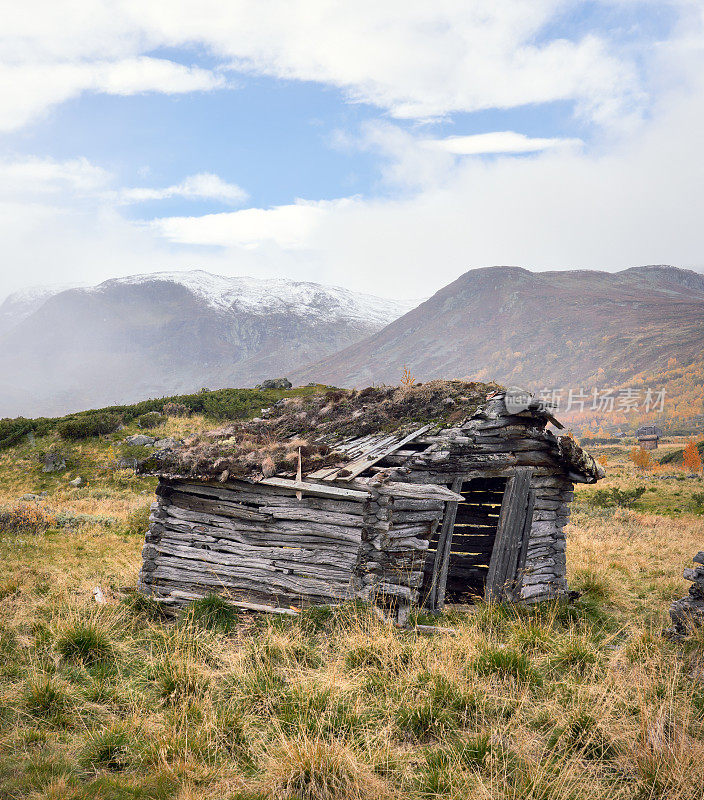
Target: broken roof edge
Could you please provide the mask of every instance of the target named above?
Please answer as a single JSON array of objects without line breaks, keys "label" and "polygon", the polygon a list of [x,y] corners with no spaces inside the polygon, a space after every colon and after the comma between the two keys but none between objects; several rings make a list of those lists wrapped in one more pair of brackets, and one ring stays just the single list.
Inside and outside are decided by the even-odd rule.
[{"label": "broken roof edge", "polygon": [[[604,476],[604,469],[569,436],[557,437],[545,428],[550,423],[563,427],[544,405],[526,390],[504,389],[498,385],[463,381],[433,381],[418,387],[371,387],[359,391],[334,390],[304,399],[283,402],[273,420],[259,418],[190,437],[183,445],[140,464],[140,472],[168,479],[227,482],[241,480],[255,484],[270,477],[288,481],[295,476],[298,464],[302,461],[301,475],[308,480],[343,481],[347,487],[370,466],[420,433],[421,440],[450,438],[481,429],[520,427],[530,429],[550,443],[553,456],[562,468],[580,482],[593,483]],[[337,419],[345,431],[359,419],[363,435],[335,441]],[[517,403],[516,392],[522,393]],[[569,438],[569,444],[559,444]]]}]

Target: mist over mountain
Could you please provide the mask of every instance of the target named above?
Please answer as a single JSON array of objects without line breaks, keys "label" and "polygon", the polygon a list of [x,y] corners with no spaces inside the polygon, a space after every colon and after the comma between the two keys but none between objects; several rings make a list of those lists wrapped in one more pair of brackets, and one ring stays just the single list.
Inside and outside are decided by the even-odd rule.
[{"label": "mist over mountain", "polygon": [[307,282],[222,277],[201,271],[147,274],[110,280],[91,288],[33,290],[10,295],[0,307],[0,416],[57,414],[79,409],[187,391],[228,386],[252,386],[266,378],[278,376],[337,351],[372,334],[409,309],[411,305]]},{"label": "mist over mountain", "polygon": [[311,382],[360,387],[374,383],[397,384],[405,366],[419,380],[467,376],[529,387],[602,388],[670,370],[670,379],[686,382],[686,373],[672,374],[673,359],[679,367],[701,362],[704,351],[704,274],[668,266],[643,266],[612,273],[597,271],[532,272],[519,267],[492,267],[471,270],[410,311],[411,305],[311,283],[216,276],[200,271],[149,274],[110,280],[90,288],[22,292],[11,296],[0,307],[0,416],[52,414],[175,393],[197,391],[200,387],[252,386],[266,378],[287,375],[296,385]]},{"label": "mist over mountain", "polygon": [[312,381],[359,387],[374,383],[397,383],[406,366],[418,380],[466,376],[536,389],[544,387],[600,387],[622,384],[639,373],[663,371],[674,357],[681,366],[701,360],[704,349],[704,274],[668,266],[641,266],[614,273],[595,271],[531,272],[523,268],[504,266],[471,270],[377,333],[329,357],[289,375],[297,384]]}]

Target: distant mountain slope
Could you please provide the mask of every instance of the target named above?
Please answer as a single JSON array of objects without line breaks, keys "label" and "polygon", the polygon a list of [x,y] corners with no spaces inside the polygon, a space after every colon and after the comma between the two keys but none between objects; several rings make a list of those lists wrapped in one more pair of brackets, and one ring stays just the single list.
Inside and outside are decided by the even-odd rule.
[{"label": "distant mountain slope", "polygon": [[0,305],[0,336],[13,328],[29,316],[51,297],[74,286],[62,285],[64,286],[44,286],[32,287],[15,292],[6,298]]},{"label": "distant mountain slope", "polygon": [[704,351],[704,274],[668,266],[644,266],[613,273],[595,271],[533,272],[517,267],[491,267],[469,271],[416,308],[368,338],[291,375],[299,384],[314,380],[341,386],[361,386],[376,382],[397,383],[405,366],[419,379],[468,376],[537,389],[544,387],[585,387],[619,385],[638,373],[663,371],[674,357],[680,365],[698,361]]},{"label": "distant mountain slope", "polygon": [[54,293],[10,319],[21,304],[16,296],[8,298],[0,308],[0,319],[11,320],[3,334],[0,330],[0,416],[50,414],[167,394],[196,390],[201,387],[251,386],[265,378],[277,376],[343,348],[369,335],[409,309],[407,304],[305,282],[222,277],[199,271],[180,273],[160,273],[109,280],[97,286]]}]

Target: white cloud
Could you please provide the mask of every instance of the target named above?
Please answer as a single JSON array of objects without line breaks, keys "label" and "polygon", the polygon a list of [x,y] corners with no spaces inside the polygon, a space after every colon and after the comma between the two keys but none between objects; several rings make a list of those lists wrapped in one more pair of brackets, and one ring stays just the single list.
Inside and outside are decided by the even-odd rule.
[{"label": "white cloud", "polygon": [[313,81],[341,88],[352,100],[371,103],[400,118],[423,118],[488,108],[504,108],[562,100],[575,101],[581,113],[601,122],[624,121],[644,103],[636,48],[625,49],[607,33],[584,33],[569,39],[543,33],[576,3],[565,0],[437,0],[431,4],[423,0],[358,0],[354,3],[330,3],[325,0],[274,0],[264,3],[247,0],[185,0],[175,3],[164,0],[79,0],[57,3],[53,0],[25,0],[4,10],[0,47],[0,125],[7,129],[25,124],[53,105],[89,90],[125,95],[143,91],[190,92],[224,86],[222,74],[144,56],[160,47],[203,47],[231,69],[287,79]]},{"label": "white cloud", "polygon": [[15,197],[19,194],[61,192],[70,191],[80,193],[91,193],[102,189],[111,177],[106,171],[83,158],[60,161],[48,158],[27,157],[23,159],[0,161],[0,195]]},{"label": "white cloud", "polygon": [[428,139],[423,141],[424,145],[431,148],[442,150],[452,154],[459,155],[502,154],[513,153],[531,153],[561,147],[577,147],[583,145],[582,140],[570,138],[532,138],[513,131],[498,131],[480,134],[461,136],[452,136],[441,139]]},{"label": "white cloud", "polygon": [[113,61],[44,63],[0,64],[0,130],[13,130],[35,120],[50,108],[88,91],[117,95],[127,95],[149,92],[175,94],[210,90],[224,86],[226,82],[223,76],[201,68],[185,66],[164,59],[138,57]]},{"label": "white cloud", "polygon": [[173,217],[154,220],[151,224],[152,229],[169,240],[180,244],[212,245],[227,247],[251,247],[266,244],[274,244],[283,249],[297,249],[310,244],[320,227],[336,213],[354,204],[355,199],[348,198],[339,200],[311,202],[301,201],[268,209],[252,208],[231,212],[212,214],[196,217]]},{"label": "white cloud", "polygon": [[[159,47],[199,46],[247,71],[339,86],[353,99],[373,102],[401,118],[571,98],[594,120],[626,120],[643,102],[642,89],[657,90],[644,122],[627,136],[604,138],[587,148],[547,146],[519,160],[510,156],[525,144],[519,139],[491,159],[462,158],[445,143],[427,145],[427,127],[412,134],[389,122],[368,127],[364,144],[385,156],[383,196],[290,204],[133,224],[120,215],[120,192],[111,188],[111,178],[84,160],[61,162],[37,159],[0,166],[0,239],[4,244],[0,288],[59,281],[91,282],[114,275],[195,266],[231,274],[276,274],[321,281],[392,296],[423,296],[473,267],[506,262],[540,269],[585,267],[613,269],[640,263],[666,262],[704,267],[704,162],[701,157],[704,123],[704,62],[699,2],[676,38],[647,54],[645,78],[635,69],[643,50],[620,51],[617,44],[589,35],[570,41],[541,36],[546,25],[572,6],[559,0],[476,2],[472,0],[337,4],[305,0],[266,4],[213,0],[173,4],[164,0],[99,2],[52,3],[26,0],[7,9],[0,35],[0,126],[11,128],[35,119],[49,107],[83,91],[125,93],[144,91],[185,92],[223,86],[221,74],[143,56]],[[461,136],[453,147],[488,149],[491,142]],[[172,188],[146,190],[163,194],[186,186],[188,179]]]},{"label": "white cloud", "polygon": [[[458,159],[450,170],[430,171],[433,179],[416,191],[397,198],[351,198],[324,204],[300,203],[268,210],[252,209],[197,218],[158,219],[153,229],[173,242],[223,247],[236,254],[240,245],[265,248],[270,263],[280,259],[283,271],[292,268],[286,256],[294,251],[304,254],[313,266],[296,261],[297,277],[317,279],[324,264],[323,281],[390,296],[423,296],[449,282],[470,268],[495,264],[513,264],[535,269],[591,268],[612,270],[639,264],[666,263],[704,269],[704,194],[704,162],[699,155],[704,137],[704,81],[695,90],[682,91],[659,105],[653,120],[636,135],[599,153],[573,148],[555,148],[521,159],[500,155],[493,159]],[[419,147],[412,157],[424,149],[430,159],[437,153]]]},{"label": "white cloud", "polygon": [[135,187],[121,190],[118,194],[119,200],[124,203],[130,203],[177,198],[200,200],[210,199],[232,204],[239,204],[245,201],[248,195],[242,188],[235,184],[225,182],[217,175],[210,173],[200,173],[188,177],[178,184],[162,188]]}]

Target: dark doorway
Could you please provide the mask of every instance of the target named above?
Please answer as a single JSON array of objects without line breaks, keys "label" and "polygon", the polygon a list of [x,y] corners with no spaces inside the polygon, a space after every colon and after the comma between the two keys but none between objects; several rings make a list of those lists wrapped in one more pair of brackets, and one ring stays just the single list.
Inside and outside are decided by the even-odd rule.
[{"label": "dark doorway", "polygon": [[[453,527],[445,593],[445,601],[453,603],[466,603],[483,596],[492,552],[496,536],[501,506],[506,486],[506,478],[477,478],[462,482],[459,492],[465,499],[457,504]],[[439,540],[443,529],[442,525],[431,540],[425,564],[424,593],[427,598],[431,591],[431,582]]]},{"label": "dark doorway", "polygon": [[506,478],[480,478],[464,482],[460,491],[465,501],[458,504],[452,537],[446,592],[446,599],[450,602],[465,602],[472,597],[483,596],[491,556],[495,541],[500,511],[506,485]]}]

